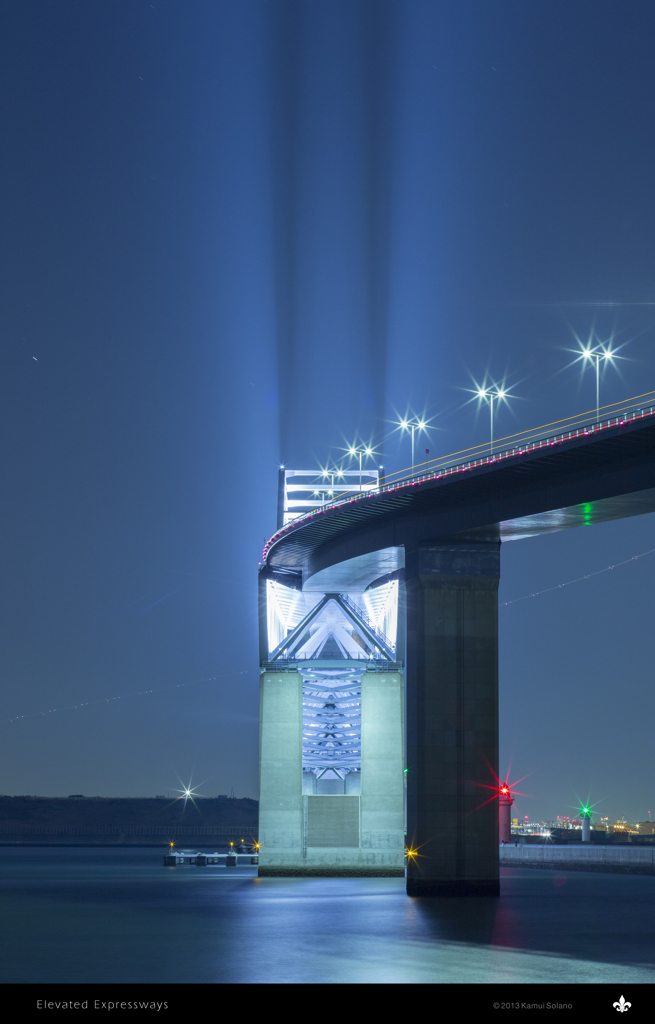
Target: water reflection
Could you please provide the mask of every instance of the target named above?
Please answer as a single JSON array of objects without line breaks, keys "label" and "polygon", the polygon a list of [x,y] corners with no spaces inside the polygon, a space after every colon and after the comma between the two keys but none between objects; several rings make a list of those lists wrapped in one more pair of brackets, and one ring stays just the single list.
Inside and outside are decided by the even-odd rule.
[{"label": "water reflection", "polygon": [[2,982],[364,982],[605,981],[654,981],[655,938],[650,926],[655,877],[569,873],[565,887],[553,885],[554,872],[525,869],[504,870],[501,898],[408,899],[402,879],[258,879],[253,868],[221,869],[188,867],[163,868],[161,851],[154,849],[0,849],[0,896],[2,900]]}]

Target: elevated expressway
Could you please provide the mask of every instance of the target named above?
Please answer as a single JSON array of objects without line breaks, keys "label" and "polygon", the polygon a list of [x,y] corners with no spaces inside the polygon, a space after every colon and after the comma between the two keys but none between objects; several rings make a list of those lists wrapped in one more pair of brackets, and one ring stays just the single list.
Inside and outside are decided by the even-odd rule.
[{"label": "elevated expressway", "polygon": [[304,590],[357,593],[379,579],[405,576],[406,600],[408,846],[418,853],[409,856],[407,887],[409,895],[490,895],[499,893],[497,801],[487,799],[498,780],[498,707],[497,602],[501,543],[655,511],[655,395],[647,395],[640,404],[623,405],[598,421],[570,423],[551,436],[542,432],[509,447],[452,464],[427,466],[413,477],[379,487],[359,497],[331,503],[295,521],[273,536],[265,547],[260,579],[272,578]]}]

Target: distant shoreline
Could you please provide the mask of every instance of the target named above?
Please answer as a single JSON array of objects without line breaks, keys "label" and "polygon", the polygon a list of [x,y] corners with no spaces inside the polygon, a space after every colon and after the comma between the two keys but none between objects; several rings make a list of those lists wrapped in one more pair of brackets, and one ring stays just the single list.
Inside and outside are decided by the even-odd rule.
[{"label": "distant shoreline", "polygon": [[[162,850],[170,848],[170,844],[165,842],[153,843],[140,842],[92,843],[75,843],[46,841],[42,842],[27,841],[23,842],[9,842],[0,840],[0,849],[5,848],[17,849],[26,848],[51,848],[66,849],[85,848],[90,849],[145,848]],[[212,843],[203,842],[199,843],[181,843],[175,843],[175,849],[216,850],[224,848],[229,849],[229,844],[224,842]],[[251,845],[247,841],[245,845]]]}]

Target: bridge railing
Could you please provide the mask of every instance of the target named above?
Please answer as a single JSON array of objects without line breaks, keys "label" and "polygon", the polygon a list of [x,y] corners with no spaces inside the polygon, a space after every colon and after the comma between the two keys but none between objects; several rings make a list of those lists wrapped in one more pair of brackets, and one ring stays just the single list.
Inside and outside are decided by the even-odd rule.
[{"label": "bridge railing", "polygon": [[310,512],[296,518],[293,522],[275,533],[265,545],[263,553],[264,560],[275,543],[298,526],[314,519],[330,510],[368,499],[371,495],[389,493],[431,480],[444,478],[485,465],[489,465],[546,447],[552,447],[581,436],[589,436],[634,420],[655,416],[655,391],[622,402],[613,403],[598,410],[604,414],[590,419],[592,410],[503,438],[492,444],[481,445],[445,456],[416,466],[408,473],[407,469],[386,477],[383,484],[367,490],[365,494],[354,496],[337,495],[335,499]]}]

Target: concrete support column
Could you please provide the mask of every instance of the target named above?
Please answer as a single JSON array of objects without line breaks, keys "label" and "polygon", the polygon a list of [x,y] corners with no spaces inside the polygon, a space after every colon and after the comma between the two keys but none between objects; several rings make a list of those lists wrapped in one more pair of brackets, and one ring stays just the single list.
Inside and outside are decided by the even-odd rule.
[{"label": "concrete support column", "polygon": [[265,875],[268,869],[296,867],[303,864],[302,752],[302,676],[296,672],[263,672],[260,683],[260,765],[259,856],[260,874]]},{"label": "concrete support column", "polygon": [[414,896],[459,895],[495,895],[499,894],[498,799],[489,799],[498,777],[498,678],[497,599],[500,543],[443,543],[425,543],[406,553],[407,623],[407,690],[408,844],[417,854],[408,858],[407,893]]},{"label": "concrete support column", "polygon": [[404,781],[403,777],[404,717],[404,682],[402,674],[397,672],[366,672],[362,677],[361,730],[361,796],[360,801],[361,841],[361,859],[363,865],[369,864],[396,870],[399,874],[403,874],[404,842]]}]

